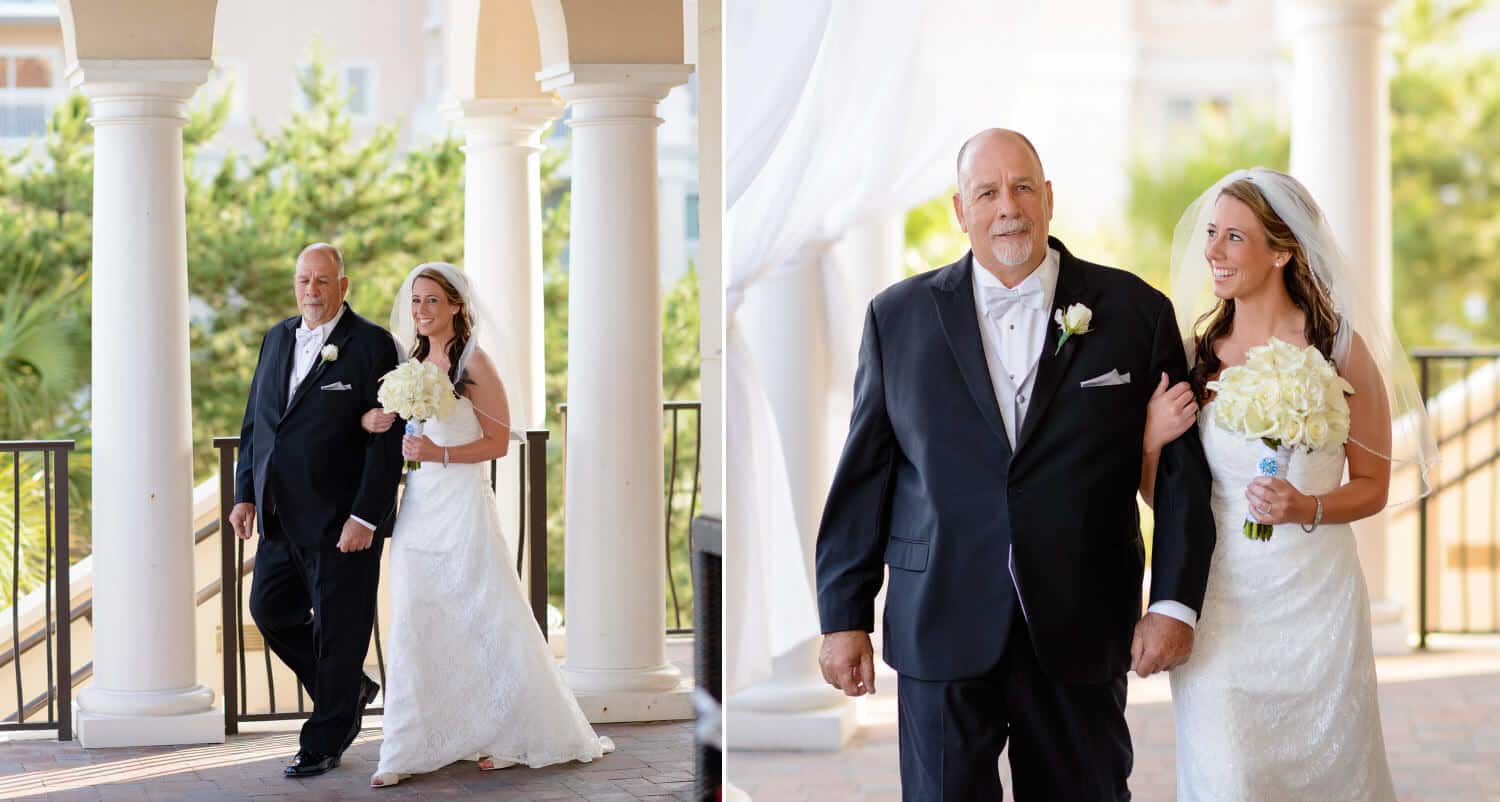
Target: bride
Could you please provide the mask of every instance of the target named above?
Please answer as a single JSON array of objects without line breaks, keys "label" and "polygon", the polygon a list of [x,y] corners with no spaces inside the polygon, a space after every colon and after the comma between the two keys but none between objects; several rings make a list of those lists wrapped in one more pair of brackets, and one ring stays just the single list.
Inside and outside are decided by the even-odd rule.
[{"label": "bride", "polygon": [[[522,764],[533,768],[575,760],[588,762],[614,749],[610,740],[596,735],[560,675],[510,565],[485,463],[506,455],[512,417],[498,372],[490,357],[476,345],[475,327],[496,323],[478,310],[465,276],[453,264],[427,263],[411,270],[392,310],[391,327],[406,356],[438,365],[452,380],[459,398],[446,417],[426,422],[424,435],[404,437],[403,455],[424,464],[409,473],[390,546],[391,625],[383,743],[371,787],[393,786],[411,774],[431,772],[459,760],[477,760],[480,771]],[[371,433],[389,430],[396,417],[377,408],[366,413],[362,422]]]},{"label": "bride", "polygon": [[[1173,291],[1175,307],[1186,313],[1190,382],[1155,392],[1148,415],[1141,494],[1150,504],[1156,452],[1196,422],[1213,476],[1212,501],[1218,536],[1191,659],[1170,673],[1176,723],[1178,799],[1184,802],[1259,802],[1273,800],[1392,802],[1395,798],[1381,731],[1368,597],[1350,523],[1378,514],[1388,505],[1393,463],[1415,462],[1425,493],[1426,469],[1436,454],[1423,405],[1391,327],[1348,266],[1319,207],[1300,183],[1284,173],[1258,168],[1233,172],[1205,193],[1183,217],[1174,240]],[[1256,476],[1258,445],[1215,425],[1208,382],[1274,337],[1299,348],[1314,345],[1352,386],[1349,442],[1293,456],[1285,479]],[[1251,540],[1240,533],[1246,517],[1275,526],[1270,541]]]}]

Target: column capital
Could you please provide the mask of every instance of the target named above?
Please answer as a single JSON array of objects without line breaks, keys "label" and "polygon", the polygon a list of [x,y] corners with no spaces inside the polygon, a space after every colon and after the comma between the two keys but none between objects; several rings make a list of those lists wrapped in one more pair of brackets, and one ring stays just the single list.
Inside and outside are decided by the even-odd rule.
[{"label": "column capital", "polygon": [[1382,16],[1392,4],[1394,0],[1294,0],[1290,5],[1294,27],[1301,29],[1350,25],[1382,27],[1383,23]]},{"label": "column capital", "polygon": [[90,99],[93,113],[90,119],[92,125],[167,121],[185,124],[187,117],[187,102],[206,80],[213,65],[210,59],[177,60],[173,59],[84,59],[72,63],[66,74],[70,87],[81,91]]},{"label": "column capital", "polygon": [[537,78],[544,90],[557,92],[562,98],[570,103],[581,101],[648,101],[653,104],[663,100],[673,87],[686,83],[695,68],[689,64],[563,64],[537,73]]},{"label": "column capital", "polygon": [[458,122],[466,134],[467,148],[504,146],[538,149],[540,136],[550,123],[563,114],[564,103],[556,97],[538,97],[534,98],[479,98],[456,102],[445,107],[444,111],[450,119]]}]

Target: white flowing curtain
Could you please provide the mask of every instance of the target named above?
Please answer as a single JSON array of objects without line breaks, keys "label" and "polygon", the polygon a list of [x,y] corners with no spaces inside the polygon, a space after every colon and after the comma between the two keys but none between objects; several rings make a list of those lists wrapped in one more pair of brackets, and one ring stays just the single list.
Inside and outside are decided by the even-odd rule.
[{"label": "white flowing curtain", "polygon": [[[732,693],[768,677],[771,658],[818,634],[817,614],[788,482],[785,453],[797,444],[782,442],[761,378],[778,355],[756,353],[736,322],[746,291],[768,278],[796,270],[822,270],[828,306],[850,305],[850,278],[860,265],[834,265],[829,246],[855,225],[906,210],[952,184],[957,147],[969,134],[990,125],[1018,125],[1004,117],[1016,72],[1014,31],[1027,27],[995,0],[761,0],[730,4],[726,46],[729,122],[726,132],[729,274],[726,290],[727,356],[726,390],[727,530],[731,536],[727,590],[726,693]],[[831,325],[830,352],[848,360],[857,348],[858,327]]]}]

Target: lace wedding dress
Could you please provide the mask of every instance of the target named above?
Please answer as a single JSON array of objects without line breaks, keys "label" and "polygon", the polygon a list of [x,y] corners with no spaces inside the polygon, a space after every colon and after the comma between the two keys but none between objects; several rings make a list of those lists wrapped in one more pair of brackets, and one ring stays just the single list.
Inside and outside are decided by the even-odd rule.
[{"label": "lace wedding dress", "polygon": [[[1250,540],[1240,532],[1249,507],[1244,491],[1256,475],[1257,445],[1214,424],[1210,402],[1199,415],[1199,430],[1213,478],[1212,503],[1217,529],[1217,540],[1191,659],[1170,673],[1176,723],[1178,802],[1282,802],[1290,799],[1323,802],[1391,802],[1395,800],[1379,716],[1368,597],[1351,526],[1325,524],[1308,534],[1295,524],[1277,525],[1269,542]],[[1292,456],[1287,479],[1304,494],[1325,494],[1342,485],[1345,459],[1342,445],[1310,453],[1299,451]],[[1348,349],[1345,324],[1334,347],[1337,362]]]},{"label": "lace wedding dress", "polygon": [[[506,549],[486,464],[426,464],[410,473],[390,545],[390,599],[392,623],[387,642],[388,658],[384,711],[384,736],[377,773],[413,774],[433,771],[454,762],[488,755],[501,765],[507,762],[536,767],[570,761],[590,761],[614,749],[609,739],[596,736],[563,679],[533,617]],[[481,437],[480,424],[468,399],[460,399],[446,418],[427,422],[424,433],[439,445],[462,445]]]}]

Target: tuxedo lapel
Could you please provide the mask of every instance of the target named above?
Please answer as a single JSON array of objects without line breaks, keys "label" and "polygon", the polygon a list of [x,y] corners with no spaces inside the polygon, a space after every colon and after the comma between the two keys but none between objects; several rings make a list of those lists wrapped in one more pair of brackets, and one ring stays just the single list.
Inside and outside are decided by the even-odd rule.
[{"label": "tuxedo lapel", "polygon": [[300,318],[295,318],[282,324],[283,331],[280,342],[276,351],[273,376],[275,380],[270,397],[274,402],[278,420],[283,417],[287,408],[287,397],[293,362],[293,352],[295,348],[295,331]]},{"label": "tuxedo lapel", "polygon": [[1059,275],[1052,305],[1048,312],[1047,331],[1029,406],[1018,435],[1015,451],[1019,453],[1028,441],[1056,395],[1072,361],[1080,347],[1088,347],[1081,342],[1086,336],[1071,336],[1059,351],[1058,347],[1061,331],[1055,319],[1056,311],[1080,302],[1087,303],[1087,288],[1082,268],[1057,240],[1049,238],[1049,244],[1060,251]]},{"label": "tuxedo lapel", "polygon": [[[309,392],[328,365],[328,361],[323,359],[320,352],[318,360],[307,376],[302,380],[287,406],[285,414],[289,415],[296,406]],[[324,347],[331,345],[342,351],[351,331],[354,313],[345,303],[343,311],[343,316],[326,341]],[[289,383],[290,373],[283,385]],[[295,332],[292,339],[295,340]]]},{"label": "tuxedo lapel", "polygon": [[943,279],[934,285],[931,290],[948,345],[953,353],[966,386],[990,428],[1005,450],[1005,460],[1010,460],[1011,446],[1000,413],[983,348],[974,299],[972,273],[972,253],[948,268]]}]

